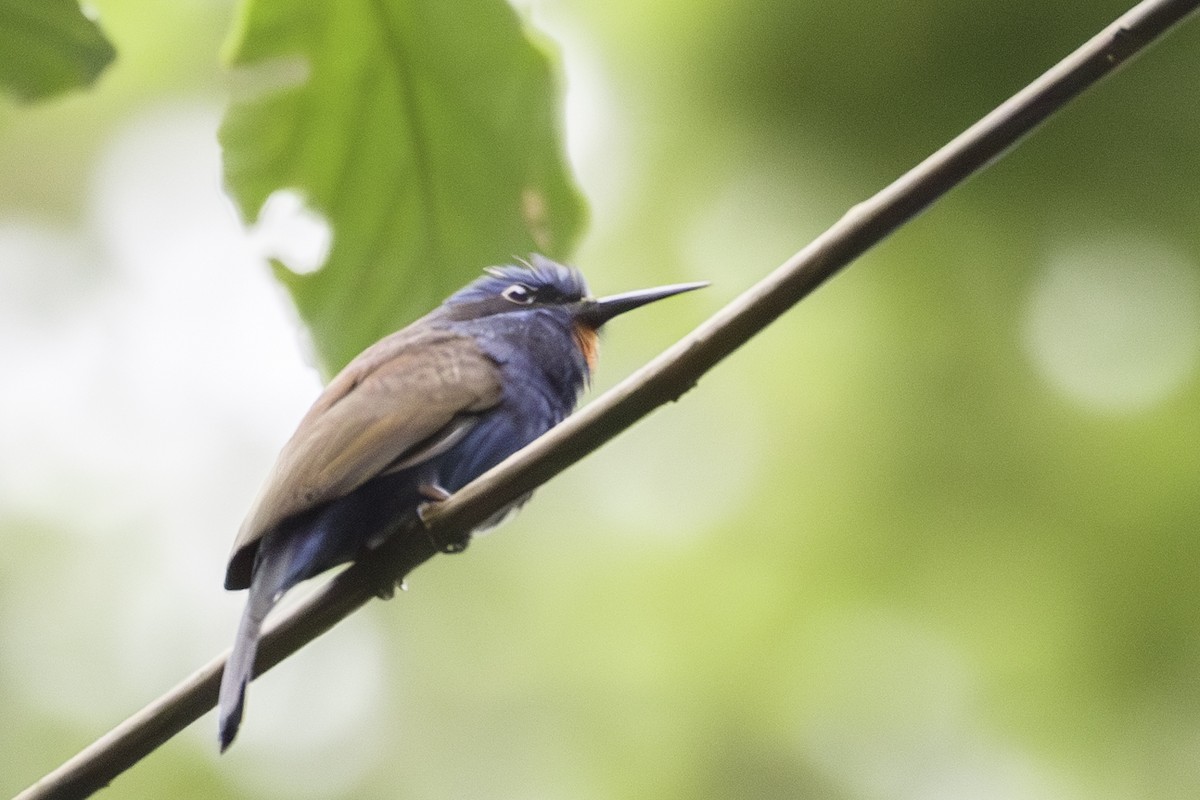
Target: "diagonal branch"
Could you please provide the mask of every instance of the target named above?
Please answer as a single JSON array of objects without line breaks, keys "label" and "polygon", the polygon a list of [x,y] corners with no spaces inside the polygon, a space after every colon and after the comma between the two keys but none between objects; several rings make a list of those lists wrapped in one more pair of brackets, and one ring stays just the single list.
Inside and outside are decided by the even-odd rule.
[{"label": "diagonal branch", "polygon": [[[701,376],[855,258],[993,160],[1080,93],[1166,33],[1200,5],[1200,0],[1144,0],[1053,68],[879,193],[854,207],[822,235],[663,354],[528,447],[462,489],[430,515],[427,524],[440,541],[452,541],[518,497],[544,483],[658,407],[683,395]],[[225,658],[223,654],[19,795],[17,800],[83,797],[105,785],[214,706]],[[256,665],[258,673],[264,672],[322,633],[436,553],[426,536],[393,536],[384,547],[339,574],[311,598],[277,620],[264,636]]]}]

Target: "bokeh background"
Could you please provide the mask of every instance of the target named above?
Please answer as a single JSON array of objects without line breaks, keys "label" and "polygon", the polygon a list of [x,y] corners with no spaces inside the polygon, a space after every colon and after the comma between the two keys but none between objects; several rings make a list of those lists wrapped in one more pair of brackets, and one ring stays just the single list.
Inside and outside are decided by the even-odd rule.
[{"label": "bokeh background", "polygon": [[[1200,23],[1193,21],[871,253],[700,382],[697,388],[545,487],[517,520],[458,555],[424,565],[394,602],[373,604],[255,684],[238,745],[218,758],[211,714],[118,780],[104,797],[384,798],[1193,798],[1200,792],[1200,104]],[[230,88],[216,55],[235,13],[228,2],[94,2],[120,58],[94,89],[33,107],[0,100],[0,753],[0,794],[18,791],[229,645],[242,599],[220,589],[226,551],[261,478],[320,385],[286,294],[273,281],[263,255],[320,250],[323,231],[298,212],[248,231],[223,193],[216,133]],[[609,331],[597,391],[621,378],[807,242],[815,234],[1077,46],[1127,7],[1123,0],[844,2],[817,0],[608,2],[537,0],[517,7],[560,47],[570,160],[591,208],[591,227],[574,257],[600,293],[677,280],[712,279],[713,288],[622,320]]]}]

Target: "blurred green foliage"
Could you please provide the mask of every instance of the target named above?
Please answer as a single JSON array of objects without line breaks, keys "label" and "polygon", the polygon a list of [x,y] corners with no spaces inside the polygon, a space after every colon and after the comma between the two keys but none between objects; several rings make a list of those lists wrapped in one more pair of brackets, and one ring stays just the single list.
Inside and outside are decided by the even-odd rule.
[{"label": "blurred green foliage", "polygon": [[[437,558],[412,576],[412,590],[358,615],[255,684],[243,739],[219,760],[210,719],[167,745],[107,790],[111,797],[440,797],[1187,798],[1200,791],[1200,369],[1200,102],[1200,29],[1195,20],[1066,110],[1009,155],[891,238],[712,373],[693,391],[544,488],[517,520],[455,558]],[[558,41],[566,69],[573,160],[595,218],[575,257],[599,292],[705,277],[714,287],[611,326],[596,390],[613,383],[801,246],[845,210],[961,130],[1125,10],[1126,2],[931,0],[901,4],[703,0],[602,4],[545,0],[522,12]],[[168,356],[137,373],[122,371],[109,330],[90,326],[97,383],[78,377],[0,425],[0,705],[1,792],[20,789],[229,643],[240,600],[219,591],[224,551],[277,445],[248,410],[273,387],[267,376],[205,367],[213,391],[150,397],[188,438],[161,438],[157,418],[126,423],[121,434],[148,430],[140,448],[35,469],[41,448],[13,449],[16,428],[52,432],[67,426],[63,397],[86,393],[91,414],[69,431],[113,426],[113,385],[138,379],[161,390]],[[98,90],[30,110],[0,107],[0,304],[17,287],[25,326],[0,306],[0,346],[20,396],[36,396],[58,366],[27,372],[22,357],[92,307],[127,295],[130,283],[94,217],[121,199],[101,193],[107,144],[153,108],[225,98],[216,45],[236,21],[232,6],[96,2],[122,57]],[[181,339],[233,362],[252,342],[223,340],[236,298],[206,291],[202,268],[185,296],[211,323]],[[32,218],[99,259],[95,268],[16,257],[7,225]],[[320,183],[303,184],[310,201],[335,219]],[[167,323],[152,316],[136,341],[163,338]],[[238,199],[251,217],[269,186]],[[146,211],[129,230],[155,229],[162,220]],[[175,272],[191,239],[161,263]],[[390,285],[358,293],[370,308]],[[338,165],[312,155],[296,169]]]},{"label": "blurred green foliage", "polygon": [[0,85],[19,99],[28,101],[46,98],[68,90],[90,85],[115,58],[115,50],[96,24],[82,13],[76,0],[0,0]]},{"label": "blurred green foliage", "polygon": [[278,263],[275,273],[289,288],[326,367],[333,373],[369,344],[417,317],[477,274],[481,264],[503,263],[516,254],[542,251],[565,258],[579,233],[584,209],[563,165],[556,83],[547,54],[528,39],[514,10],[499,0],[311,4],[307,2],[245,0],[228,51],[253,99],[234,103],[222,126],[226,179],[246,218],[254,219],[273,191],[296,190],[328,221],[334,233],[329,259],[318,272],[300,275]]}]

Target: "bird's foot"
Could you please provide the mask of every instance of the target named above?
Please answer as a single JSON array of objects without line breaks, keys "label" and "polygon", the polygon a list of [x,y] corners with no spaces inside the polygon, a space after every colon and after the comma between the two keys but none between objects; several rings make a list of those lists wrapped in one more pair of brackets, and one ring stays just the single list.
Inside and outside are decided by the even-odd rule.
[{"label": "bird's foot", "polygon": [[436,503],[445,501],[451,497],[451,493],[443,487],[435,483],[422,483],[418,488],[418,492],[428,501]]},{"label": "bird's foot", "polygon": [[407,591],[408,587],[405,578],[400,578],[394,581],[390,581],[376,589],[375,596],[382,600],[389,600],[394,597],[397,588],[401,591]]},{"label": "bird's foot", "polygon": [[440,552],[448,554],[462,553],[466,548],[470,538],[469,535],[461,540],[444,540],[434,535],[425,524],[427,511],[436,505],[450,498],[451,493],[442,486],[432,483],[427,483],[419,486],[418,491],[427,501],[418,505],[417,514],[422,523],[427,535],[434,546]]},{"label": "bird's foot", "polygon": [[438,547],[440,551],[446,554],[457,554],[465,551],[469,542],[469,537],[461,540],[441,540],[434,537],[430,537],[434,539],[434,544]]}]

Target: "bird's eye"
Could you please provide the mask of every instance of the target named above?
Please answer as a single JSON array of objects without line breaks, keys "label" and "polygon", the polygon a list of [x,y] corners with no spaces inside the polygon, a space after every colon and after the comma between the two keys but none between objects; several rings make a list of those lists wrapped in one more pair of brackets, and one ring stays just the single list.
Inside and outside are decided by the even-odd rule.
[{"label": "bird's eye", "polygon": [[501,296],[512,303],[520,305],[524,305],[532,303],[535,298],[535,293],[531,288],[523,284],[517,283],[509,286],[501,292]]}]

